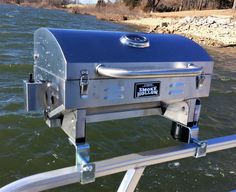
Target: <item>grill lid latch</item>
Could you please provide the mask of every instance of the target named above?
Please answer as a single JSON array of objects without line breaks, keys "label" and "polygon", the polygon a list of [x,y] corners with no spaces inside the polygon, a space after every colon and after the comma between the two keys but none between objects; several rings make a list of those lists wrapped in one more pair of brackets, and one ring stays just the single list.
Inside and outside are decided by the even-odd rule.
[{"label": "grill lid latch", "polygon": [[80,84],[80,94],[81,98],[82,98],[84,99],[88,97],[88,87],[89,83],[88,70],[83,70],[81,71]]},{"label": "grill lid latch", "polygon": [[205,79],[206,79],[205,74],[203,73],[201,74],[200,75],[196,77],[196,88],[198,89],[202,87]]}]

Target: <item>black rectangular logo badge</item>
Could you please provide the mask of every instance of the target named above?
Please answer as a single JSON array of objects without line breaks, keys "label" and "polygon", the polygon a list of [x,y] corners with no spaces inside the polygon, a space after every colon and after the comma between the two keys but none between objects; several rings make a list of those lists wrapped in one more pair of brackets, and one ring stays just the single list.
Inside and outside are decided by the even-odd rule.
[{"label": "black rectangular logo badge", "polygon": [[141,83],[135,83],[134,90],[134,98],[146,97],[151,96],[159,96],[160,94],[160,82],[143,82]]}]

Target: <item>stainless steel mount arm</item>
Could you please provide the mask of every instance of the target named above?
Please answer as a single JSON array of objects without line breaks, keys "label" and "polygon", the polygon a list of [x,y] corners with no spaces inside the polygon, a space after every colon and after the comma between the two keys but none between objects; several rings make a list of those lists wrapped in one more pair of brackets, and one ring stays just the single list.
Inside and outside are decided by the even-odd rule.
[{"label": "stainless steel mount arm", "polygon": [[133,79],[138,78],[152,78],[171,77],[186,77],[191,76],[189,77],[196,76],[197,76],[203,73],[203,69],[202,67],[198,67],[192,64],[190,64],[183,68],[161,69],[157,70],[158,69],[154,69],[134,70],[127,69],[113,68],[107,67],[103,65],[96,66],[98,67],[96,68],[97,74],[108,77],[119,78]]}]

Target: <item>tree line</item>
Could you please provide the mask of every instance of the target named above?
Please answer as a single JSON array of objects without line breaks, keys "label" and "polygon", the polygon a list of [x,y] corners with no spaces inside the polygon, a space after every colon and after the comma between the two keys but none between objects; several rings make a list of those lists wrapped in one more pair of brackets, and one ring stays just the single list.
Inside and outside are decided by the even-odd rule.
[{"label": "tree line", "polygon": [[144,10],[148,12],[157,12],[155,11],[161,12],[174,11],[193,10],[212,9],[224,9],[231,8],[236,10],[236,0],[123,0],[125,4],[131,8],[131,9],[141,5],[144,5]]}]

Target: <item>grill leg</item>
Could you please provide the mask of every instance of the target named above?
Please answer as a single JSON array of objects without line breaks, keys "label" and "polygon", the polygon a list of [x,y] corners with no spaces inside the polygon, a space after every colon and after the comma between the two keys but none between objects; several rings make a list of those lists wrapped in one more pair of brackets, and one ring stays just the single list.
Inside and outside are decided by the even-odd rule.
[{"label": "grill leg", "polygon": [[69,137],[73,144],[74,143],[81,143],[81,144],[85,143],[86,135],[86,110],[76,110],[64,114],[64,117],[62,123],[62,128],[64,131]]},{"label": "grill leg", "polygon": [[125,175],[121,183],[117,192],[133,192],[135,189],[145,169],[145,167],[139,167],[141,168],[132,169],[128,170]]},{"label": "grill leg", "polygon": [[171,134],[173,138],[183,142],[189,143],[192,142],[192,139],[198,139],[199,134],[199,130],[198,123],[200,112],[201,107],[200,100],[198,99],[191,99],[187,101],[188,105],[188,116],[186,124],[172,119],[172,125]]},{"label": "grill leg", "polygon": [[86,143],[86,110],[73,110],[75,111],[70,111],[64,114],[64,117],[62,123],[62,128],[69,137],[69,141],[75,146],[76,154],[76,166],[78,170],[78,174],[80,175],[80,182],[81,184],[85,184],[90,183],[95,181],[95,165],[94,163],[90,163],[90,147],[88,143]]}]

